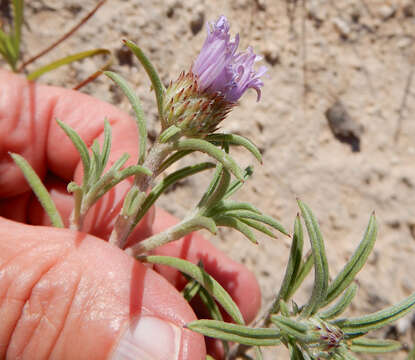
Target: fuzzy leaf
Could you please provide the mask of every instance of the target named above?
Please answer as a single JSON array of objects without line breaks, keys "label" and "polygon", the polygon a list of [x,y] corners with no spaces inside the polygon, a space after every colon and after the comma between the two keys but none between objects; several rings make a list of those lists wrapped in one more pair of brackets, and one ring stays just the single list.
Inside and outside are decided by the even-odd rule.
[{"label": "fuzzy leaf", "polygon": [[200,151],[207,154],[212,157],[218,161],[229,171],[235,175],[238,180],[244,181],[244,172],[240,168],[232,157],[220,149],[205,140],[199,139],[183,139],[176,142],[175,145],[175,149],[179,151],[184,150],[195,150]]},{"label": "fuzzy leaf", "polygon": [[160,117],[164,116],[163,115],[163,101],[166,90],[159,77],[156,70],[150,61],[146,56],[142,50],[136,44],[129,40],[123,40],[124,44],[131,49],[131,50],[140,62],[146,71],[151,81],[153,87],[155,91],[158,110]]},{"label": "fuzzy leaf", "polygon": [[202,268],[194,264],[182,259],[166,256],[144,256],[138,258],[138,260],[154,264],[158,264],[170,266],[177,269],[186,274],[201,284],[206,290],[223,308],[237,324],[243,325],[244,321],[241,312],[230,296],[220,284]]},{"label": "fuzzy leaf", "polygon": [[139,212],[134,222],[138,223],[147,211],[155,202],[159,197],[168,187],[177,182],[187,177],[195,174],[215,167],[215,164],[209,162],[206,162],[195,165],[185,167],[169,175],[158,183],[151,191],[148,195]]},{"label": "fuzzy leaf", "polygon": [[354,352],[371,353],[383,353],[392,351],[396,351],[401,349],[402,345],[400,342],[392,340],[378,339],[362,338],[358,338],[360,339],[355,339],[351,341],[351,345],[349,346],[350,350]]},{"label": "fuzzy leaf", "polygon": [[249,166],[246,168],[245,168],[243,176],[243,180],[234,180],[230,185],[224,197],[223,198],[224,200],[228,198],[233,195],[236,191],[238,191],[241,186],[243,186],[244,182],[253,174],[253,168]]},{"label": "fuzzy leaf", "polygon": [[324,311],[319,313],[318,316],[322,319],[331,319],[337,317],[343,313],[345,311],[352,301],[356,294],[358,287],[355,283],[352,283],[344,292],[338,302],[328,309]]},{"label": "fuzzy leaf", "polygon": [[413,309],[415,305],[415,293],[412,294],[404,300],[397,304],[369,315],[348,319],[340,319],[331,322],[341,328],[346,333],[365,332],[383,327],[400,318]]},{"label": "fuzzy leaf", "polygon": [[268,225],[277,230],[285,235],[289,236],[288,232],[285,229],[282,225],[271,217],[263,214],[258,214],[258,213],[245,210],[232,210],[234,211],[229,211],[224,213],[224,215],[229,216],[240,218],[245,218],[255,220],[263,223]]},{"label": "fuzzy leaf", "polygon": [[227,216],[219,215],[221,216],[215,217],[213,218],[217,226],[221,226],[228,227],[232,228],[240,232],[244,235],[253,243],[257,245],[258,243],[253,233],[247,225],[235,217]]},{"label": "fuzzy leaf", "polygon": [[258,148],[248,139],[244,137],[234,134],[224,134],[214,133],[216,134],[211,134],[206,137],[206,140],[216,145],[222,145],[225,143],[232,145],[239,145],[244,147],[253,154],[253,155],[262,165],[262,157],[260,152]]},{"label": "fuzzy leaf", "polygon": [[321,307],[326,297],[328,285],[329,274],[323,239],[317,222],[313,214],[308,206],[299,200],[298,199],[298,204],[305,222],[310,239],[312,252],[314,260],[315,277],[313,290],[310,299],[304,309],[301,316],[306,317],[312,315]]},{"label": "fuzzy leaf", "polygon": [[81,138],[70,126],[63,122],[58,119],[56,121],[70,139],[80,155],[83,166],[83,185],[87,185],[90,174],[90,167],[91,163],[89,154],[88,149],[85,143]]},{"label": "fuzzy leaf", "polygon": [[43,184],[41,180],[33,169],[27,161],[21,156],[17,154],[10,153],[10,155],[16,164],[21,170],[23,174],[30,186],[33,192],[34,192],[43,208],[49,217],[53,226],[55,227],[62,228],[64,227],[62,219],[51,197],[46,188]]},{"label": "fuzzy leaf", "polygon": [[342,293],[345,288],[353,281],[357,274],[362,268],[366,262],[368,257],[372,250],[376,239],[377,231],[377,226],[375,217],[373,214],[370,218],[365,234],[357,249],[349,261],[332,282],[328,288],[326,299],[324,303],[325,305],[331,302]]},{"label": "fuzzy leaf", "polygon": [[311,270],[314,264],[314,259],[311,252],[306,256],[306,257],[304,261],[301,262],[301,265],[299,270],[298,275],[294,282],[290,288],[288,293],[286,294],[287,299],[291,298],[307,276]]},{"label": "fuzzy leaf", "polygon": [[220,321],[214,320],[196,320],[186,325],[186,327],[192,330],[203,334],[206,336],[217,338],[228,341],[236,342],[241,344],[255,346],[274,346],[280,344],[280,331],[274,328],[251,328],[244,326]]},{"label": "fuzzy leaf", "polygon": [[136,93],[130,86],[124,78],[117,74],[108,70],[103,73],[116,83],[127,97],[134,111],[135,115],[136,122],[139,134],[139,153],[138,164],[143,164],[145,159],[147,143],[147,132],[146,121],[144,113],[142,108],[141,103]]}]

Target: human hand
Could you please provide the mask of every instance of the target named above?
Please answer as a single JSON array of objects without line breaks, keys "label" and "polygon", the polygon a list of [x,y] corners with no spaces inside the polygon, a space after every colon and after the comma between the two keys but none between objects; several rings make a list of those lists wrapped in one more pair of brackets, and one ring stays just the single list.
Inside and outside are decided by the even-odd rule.
[{"label": "human hand", "polygon": [[[137,152],[137,138],[134,120],[112,106],[85,95],[65,89],[29,83],[24,78],[0,70],[0,217],[0,243],[0,358],[115,359],[205,359],[204,337],[181,327],[186,323],[196,319],[194,312],[176,289],[183,287],[183,278],[176,272],[161,266],[155,268],[159,274],[102,240],[108,238],[127,187],[123,182],[98,202],[90,212],[84,224],[85,233],[36,225],[49,225],[48,219],[31,193],[21,172],[13,163],[8,152],[16,152],[25,157],[44,180],[67,225],[73,198],[66,193],[66,185],[73,177],[78,183],[83,172],[78,153],[55,121],[57,117],[76,130],[89,146],[95,138],[101,139],[105,116],[111,122],[113,137],[110,164],[124,152],[131,154],[130,164],[135,161]],[[195,233],[157,249],[154,253],[181,257],[195,263],[202,259],[206,270],[222,284],[238,305],[247,322],[253,319],[260,305],[260,294],[258,285],[252,273],[217,250],[199,234]],[[129,239],[131,244],[174,224],[176,220],[160,208],[150,212],[137,227]],[[208,349],[211,354],[219,357],[220,350],[213,343]],[[196,313],[203,313],[202,309],[195,306]]]}]

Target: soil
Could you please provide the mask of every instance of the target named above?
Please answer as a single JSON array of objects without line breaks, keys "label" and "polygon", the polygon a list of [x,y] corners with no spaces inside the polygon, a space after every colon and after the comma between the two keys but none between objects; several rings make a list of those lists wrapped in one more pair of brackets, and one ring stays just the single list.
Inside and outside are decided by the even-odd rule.
[{"label": "soil", "polygon": [[[331,277],[335,276],[351,255],[362,237],[371,212],[375,210],[379,226],[378,240],[366,266],[358,276],[360,289],[349,313],[354,316],[375,311],[397,302],[415,291],[415,164],[415,80],[413,75],[415,58],[415,0],[235,0],[229,1],[207,0],[109,0],[89,22],[45,58],[38,61],[36,66],[72,53],[93,48],[108,48],[115,53],[113,69],[129,80],[141,98],[149,120],[149,131],[153,139],[159,130],[154,97],[144,71],[122,46],[121,39],[127,38],[139,44],[154,64],[166,84],[190,67],[205,38],[205,24],[223,14],[230,20],[232,33],[240,32],[242,49],[250,45],[262,56],[268,69],[261,101],[257,103],[255,91],[248,93],[223,123],[220,131],[231,131],[249,138],[263,151],[264,165],[260,165],[243,149],[234,149],[233,154],[243,166],[255,165],[254,175],[239,193],[238,198],[251,202],[290,229],[298,210],[296,198],[300,198],[312,208],[319,221],[325,239]],[[281,235],[277,241],[258,235],[260,245],[254,246],[237,232],[221,231],[220,236],[211,239],[216,245],[254,271],[262,288],[264,306],[278,290],[288,256],[290,240]],[[96,4],[97,0],[26,0],[27,22],[24,31],[24,58],[28,58],[66,32]],[[207,185],[207,176],[200,176],[184,181],[160,201],[161,206],[182,218]],[[96,70],[104,61],[94,58],[52,72],[42,77],[41,81],[71,88]],[[130,111],[127,100],[108,78],[101,77],[81,90]],[[378,332],[378,337],[394,336],[409,344],[412,332],[410,319]],[[306,301],[311,289],[312,275],[295,298],[300,304]],[[264,359],[288,358],[286,351],[264,350]],[[390,355],[371,356],[372,359],[404,359],[406,351]],[[179,165],[194,161],[189,159]]]}]

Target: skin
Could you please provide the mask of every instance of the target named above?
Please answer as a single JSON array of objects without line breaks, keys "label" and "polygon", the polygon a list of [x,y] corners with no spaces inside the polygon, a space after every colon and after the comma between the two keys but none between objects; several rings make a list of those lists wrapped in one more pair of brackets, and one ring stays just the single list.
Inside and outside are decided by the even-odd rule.
[{"label": "skin", "polygon": [[[66,224],[72,208],[72,198],[66,192],[66,184],[73,179],[80,184],[82,169],[77,151],[54,120],[58,118],[74,128],[89,146],[97,137],[102,145],[103,120],[106,116],[112,125],[113,139],[109,166],[125,152],[132,155],[129,164],[136,162],[137,140],[135,122],[124,113],[110,105],[78,92],[28,82],[22,77],[0,70],[0,320],[0,358],[104,359],[109,357],[127,325],[141,315],[152,315],[180,326],[195,319],[203,310],[195,304],[193,310],[178,292],[184,285],[184,280],[179,273],[158,265],[152,270],[106,242],[128,186],[127,182],[122,183],[102,199],[90,212],[85,221],[83,232],[52,228],[18,168],[13,163],[8,152],[16,152],[26,158],[46,184]],[[181,257],[195,263],[202,259],[206,270],[222,284],[239,306],[246,322],[253,320],[260,305],[260,291],[256,280],[251,272],[216,249],[201,234],[196,233],[157,249],[154,253]],[[160,208],[151,210],[128,239],[131,244],[173,225],[177,220]],[[180,359],[204,359],[206,354],[205,342],[201,335],[182,328]],[[220,348],[214,343],[207,348],[210,353],[220,358]]]}]

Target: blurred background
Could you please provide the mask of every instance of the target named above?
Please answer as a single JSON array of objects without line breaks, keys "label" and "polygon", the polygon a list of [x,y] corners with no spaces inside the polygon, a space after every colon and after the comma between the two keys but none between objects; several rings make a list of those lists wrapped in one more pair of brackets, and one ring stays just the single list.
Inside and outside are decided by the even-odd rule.
[{"label": "blurred background", "polygon": [[[30,69],[75,52],[101,47],[111,49],[115,55],[113,69],[129,80],[136,88],[149,120],[149,137],[153,142],[159,131],[155,102],[148,78],[136,59],[122,46],[121,39],[127,38],[137,43],[150,58],[166,84],[177,77],[182,70],[188,70],[202,46],[206,33],[206,23],[226,14],[231,24],[231,33],[240,33],[242,50],[250,45],[264,58],[262,62],[268,67],[261,101],[256,104],[256,93],[252,91],[243,97],[240,104],[222,124],[221,131],[231,131],[249,138],[263,151],[264,163],[261,167],[246,151],[234,148],[233,153],[243,166],[254,164],[255,173],[237,196],[242,200],[249,201],[291,230],[297,211],[296,197],[300,198],[312,208],[321,226],[332,276],[342,268],[362,237],[371,212],[375,210],[379,224],[378,241],[367,265],[358,276],[360,290],[351,307],[352,315],[373,312],[390,305],[415,291],[415,86],[414,72],[415,54],[415,0],[185,0],[108,0],[89,22],[46,57],[39,60]],[[246,264],[258,277],[263,293],[263,304],[269,302],[278,290],[288,257],[290,240],[281,236],[276,241],[258,234],[259,246],[253,245],[236,232],[223,231],[211,241],[233,258]],[[23,48],[24,59],[38,52],[71,28],[97,4],[97,0],[25,0],[26,18]],[[203,175],[183,181],[159,201],[159,205],[182,218],[206,188],[209,178]],[[72,88],[102,65],[103,60],[93,58],[57,70],[42,77],[39,81]],[[110,80],[102,76],[81,90],[129,111],[128,101]],[[411,345],[412,327],[410,318],[379,332],[378,336],[399,339]],[[312,284],[312,273],[296,298],[299,304],[306,300]],[[264,359],[288,358],[283,349],[264,352]],[[398,354],[367,357],[373,359],[403,359],[407,353],[402,351]],[[7,15],[3,0],[0,9]],[[187,160],[176,167],[193,161]]]}]

